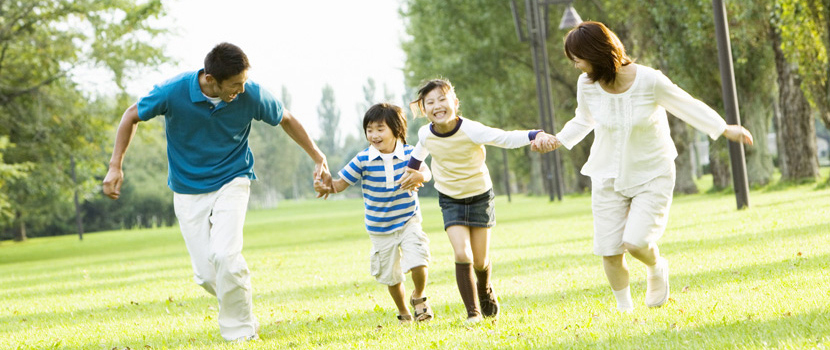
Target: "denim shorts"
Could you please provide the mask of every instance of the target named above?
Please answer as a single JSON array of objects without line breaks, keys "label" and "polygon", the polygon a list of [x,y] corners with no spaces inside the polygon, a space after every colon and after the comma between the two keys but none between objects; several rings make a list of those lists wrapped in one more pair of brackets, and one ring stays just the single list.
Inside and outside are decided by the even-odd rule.
[{"label": "denim shorts", "polygon": [[456,199],[439,192],[439,204],[442,210],[445,231],[448,226],[459,225],[477,227],[492,227],[496,225],[494,202],[494,193],[492,188],[482,194],[460,199]]}]

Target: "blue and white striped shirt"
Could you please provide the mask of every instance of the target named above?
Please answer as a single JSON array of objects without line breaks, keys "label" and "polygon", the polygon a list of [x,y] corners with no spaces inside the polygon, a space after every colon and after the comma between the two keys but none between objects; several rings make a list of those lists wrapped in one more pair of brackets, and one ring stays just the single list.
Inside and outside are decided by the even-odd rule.
[{"label": "blue and white striped shirt", "polygon": [[403,227],[409,219],[419,213],[417,194],[402,190],[395,182],[400,179],[409,160],[410,154],[415,147],[409,145],[405,145],[398,141],[394,153],[387,155],[383,155],[371,145],[366,149],[360,152],[339,172],[339,176],[351,185],[355,184],[358,180],[362,180],[362,188],[365,210],[365,224],[368,232],[372,234],[386,234],[391,233]]}]

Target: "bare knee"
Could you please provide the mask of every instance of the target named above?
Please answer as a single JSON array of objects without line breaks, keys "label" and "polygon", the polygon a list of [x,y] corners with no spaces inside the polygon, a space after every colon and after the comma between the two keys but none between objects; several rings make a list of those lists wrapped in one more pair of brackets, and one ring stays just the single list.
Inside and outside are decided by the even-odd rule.
[{"label": "bare knee", "polygon": [[620,267],[624,265],[624,256],[625,255],[621,254],[619,255],[607,256],[603,256],[603,261],[604,265],[609,266]]},{"label": "bare knee", "polygon": [[648,249],[648,245],[644,246],[638,246],[631,243],[625,242],[623,242],[623,248],[626,250],[630,252],[634,251],[635,252],[643,251]]}]

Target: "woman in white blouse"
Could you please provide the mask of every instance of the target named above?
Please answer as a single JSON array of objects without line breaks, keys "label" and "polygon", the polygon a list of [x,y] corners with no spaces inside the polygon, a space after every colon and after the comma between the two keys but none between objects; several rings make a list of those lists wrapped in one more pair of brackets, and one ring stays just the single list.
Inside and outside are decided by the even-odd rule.
[{"label": "woman in white blouse", "polygon": [[666,110],[714,139],[722,135],[732,141],[752,144],[752,135],[744,127],[726,124],[719,114],[675,85],[659,71],[636,64],[626,55],[624,47],[616,35],[600,22],[583,22],[567,34],[564,45],[566,54],[583,73],[578,80],[576,116],[556,135],[556,140],[546,145],[541,140],[532,147],[546,150],[563,145],[569,150],[593,130],[595,137],[588,160],[580,172],[592,178],[592,207],[594,218],[594,254],[602,256],[604,269],[621,311],[633,310],[629,284],[629,274],[624,252],[628,252],[647,266],[647,286],[645,304],[650,307],[661,307],[669,298],[668,265],[666,259],[660,256],[656,241],[662,236],[666,226],[675,182],[674,158],[678,155],[670,135]]}]

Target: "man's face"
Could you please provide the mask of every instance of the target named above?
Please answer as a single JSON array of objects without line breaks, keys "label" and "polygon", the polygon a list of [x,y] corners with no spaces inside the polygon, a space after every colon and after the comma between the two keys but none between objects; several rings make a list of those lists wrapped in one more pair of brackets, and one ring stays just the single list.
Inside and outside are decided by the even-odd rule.
[{"label": "man's face", "polygon": [[216,91],[221,99],[227,103],[229,103],[235,99],[238,95],[244,93],[245,89],[245,84],[247,80],[247,70],[244,71],[221,82],[216,82]]}]

